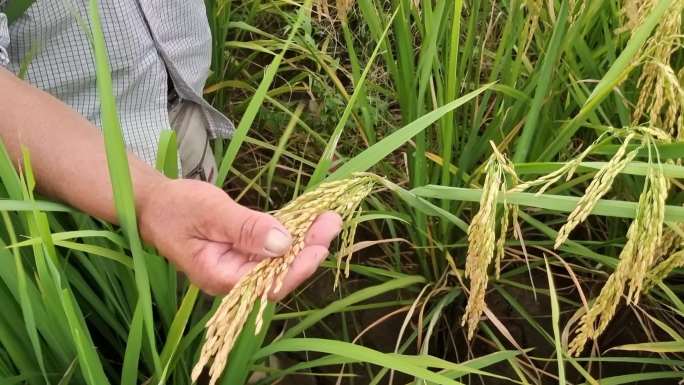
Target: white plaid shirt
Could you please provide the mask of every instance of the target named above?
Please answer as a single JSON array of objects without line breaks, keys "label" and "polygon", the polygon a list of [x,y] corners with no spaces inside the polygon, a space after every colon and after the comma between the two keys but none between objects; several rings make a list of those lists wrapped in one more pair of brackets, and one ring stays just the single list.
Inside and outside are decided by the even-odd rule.
[{"label": "white plaid shirt", "polygon": [[[226,137],[233,131],[232,123],[203,99],[201,95],[209,70],[211,55],[211,37],[203,0],[99,0],[100,11],[123,132],[128,148],[152,165],[156,157],[157,141],[161,130],[170,128],[168,113],[169,77],[180,99],[199,103],[205,112],[210,137]],[[97,96],[95,66],[91,46],[81,22],[88,24],[88,0],[36,0],[26,13],[8,28],[6,18],[2,11],[6,0],[0,0],[0,63],[17,74],[23,59],[34,53],[25,79],[35,86],[48,92],[69,105],[100,127],[100,105]]]}]

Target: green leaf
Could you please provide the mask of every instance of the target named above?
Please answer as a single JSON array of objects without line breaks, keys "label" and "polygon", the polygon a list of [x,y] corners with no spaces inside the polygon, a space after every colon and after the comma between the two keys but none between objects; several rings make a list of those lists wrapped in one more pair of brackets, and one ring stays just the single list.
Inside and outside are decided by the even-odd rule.
[{"label": "green leaf", "polygon": [[172,179],[178,178],[178,157],[176,133],[172,130],[163,130],[160,134],[157,153],[156,164],[156,169],[168,177]]},{"label": "green leaf", "polygon": [[130,325],[128,339],[127,339],[123,362],[121,376],[121,385],[133,385],[137,384],[139,369],[140,354],[142,345],[143,335],[143,314],[140,300],[136,305]]},{"label": "green leaf", "polygon": [[162,377],[158,383],[162,384],[168,375],[173,357],[177,350],[191,315],[192,310],[197,300],[199,293],[198,286],[190,285],[173,320],[170,328],[160,357],[163,367]]},{"label": "green leaf", "polygon": [[[580,199],[579,197],[562,196],[558,195],[514,192],[503,194],[499,198],[499,203],[506,202],[510,204],[540,208],[560,212],[572,212]],[[419,197],[456,200],[461,201],[480,202],[481,189],[471,189],[430,185],[410,190]],[[625,218],[634,218],[637,212],[637,203],[625,201],[600,199],[596,204],[591,213],[596,215]],[[684,222],[684,207],[666,205],[665,220],[669,222]]]},{"label": "green leaf", "polygon": [[119,222],[131,246],[135,276],[136,285],[142,306],[143,318],[149,345],[151,350],[156,374],[161,375],[161,365],[156,346],[153,311],[149,279],[145,257],[138,231],[133,189],[126,149],[117,112],[116,101],[113,89],[110,65],[99,13],[97,0],[90,0],[89,13],[91,24],[93,50],[96,67],[98,96],[100,100],[103,130],[109,171]]},{"label": "green leaf", "polygon": [[612,350],[635,351],[642,351],[656,353],[680,353],[684,352],[684,341],[668,341],[666,342],[653,342],[623,345],[612,348]]},{"label": "green leaf", "polygon": [[564,356],[565,355],[561,341],[560,322],[560,309],[554,281],[552,271],[549,266],[548,261],[545,256],[544,260],[547,274],[549,286],[551,310],[552,322],[552,326],[554,337],[554,342],[556,353],[558,372],[558,385],[566,385],[565,369]]},{"label": "green leaf", "polygon": [[[424,359],[409,360],[397,355],[382,353],[366,347],[360,346],[346,342],[322,339],[310,338],[286,338],[277,341],[261,349],[256,356],[257,358],[266,357],[278,352],[288,352],[311,351],[331,354],[356,359],[383,367],[392,369],[436,384],[447,385],[462,385],[461,383],[450,379],[426,369],[429,365],[428,360]],[[417,365],[423,363],[423,367]]]},{"label": "green leaf", "polygon": [[295,325],[286,330],[283,337],[288,338],[296,336],[300,334],[324,318],[331,314],[341,311],[347,307],[357,303],[382,294],[390,291],[425,282],[425,278],[418,276],[409,276],[407,277],[395,279],[378,285],[362,289],[332,303],[324,308],[314,312]]},{"label": "green leaf", "polygon": [[485,85],[419,118],[389,135],[346,162],[338,169],[326,178],[326,181],[330,181],[342,179],[355,172],[366,171],[420,132],[424,130],[438,120],[447,113],[463,105],[476,97],[489,88],[491,85]]}]

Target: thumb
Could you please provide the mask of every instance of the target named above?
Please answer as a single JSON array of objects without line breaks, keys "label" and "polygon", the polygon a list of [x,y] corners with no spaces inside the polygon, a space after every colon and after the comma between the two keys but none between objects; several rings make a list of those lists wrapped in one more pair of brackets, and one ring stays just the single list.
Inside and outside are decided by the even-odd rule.
[{"label": "thumb", "polygon": [[235,248],[245,253],[263,257],[270,257],[283,255],[290,247],[292,239],[289,233],[283,225],[271,215],[250,209],[240,205],[231,199],[227,203],[224,208],[224,215],[218,215],[223,218],[222,228],[222,232],[227,242],[231,243]]}]

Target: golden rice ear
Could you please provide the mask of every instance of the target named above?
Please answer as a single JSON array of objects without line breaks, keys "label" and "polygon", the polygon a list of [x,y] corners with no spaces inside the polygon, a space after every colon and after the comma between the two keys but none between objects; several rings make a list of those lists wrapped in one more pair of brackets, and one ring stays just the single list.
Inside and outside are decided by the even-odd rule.
[{"label": "golden rice ear", "polygon": [[627,304],[638,303],[648,272],[655,264],[660,244],[662,243],[664,220],[665,222],[665,208],[669,187],[669,183],[665,176],[661,167],[653,167],[649,173],[647,180],[649,184],[649,200],[644,220],[644,228],[649,230],[641,234],[641,239],[630,274],[629,289],[627,296]]},{"label": "golden rice ear", "polygon": [[488,279],[487,269],[494,255],[496,239],[495,235],[497,200],[504,183],[503,171],[498,162],[495,154],[490,157],[487,163],[485,180],[482,191],[479,210],[473,218],[468,229],[468,239],[469,243],[464,276],[470,280],[469,298],[462,321],[462,325],[467,325],[468,339],[472,338],[482,313],[485,307],[485,296]]},{"label": "golden rice ear", "polygon": [[[488,283],[488,276],[487,269],[495,258],[495,275],[499,277],[504,251],[505,240],[511,220],[517,226],[517,206],[507,203],[505,196],[508,185],[506,177],[510,177],[510,183],[514,185],[519,182],[512,163],[498,150],[494,143],[490,142],[493,152],[485,166],[485,179],[482,190],[479,209],[473,218],[468,229],[468,251],[466,259],[465,275],[470,281],[468,302],[462,320],[462,325],[467,325],[467,338],[472,339],[483,312],[486,307],[485,296]],[[499,203],[499,199],[503,194],[503,200],[498,240],[496,234],[497,211]]]},{"label": "golden rice ear", "polygon": [[662,282],[662,280],[670,274],[673,270],[684,266],[684,249],[680,249],[679,251],[673,252],[665,259],[659,263],[649,272],[648,277],[643,290],[646,293],[655,286]]},{"label": "golden rice ear", "polygon": [[656,262],[653,268],[648,272],[646,280],[644,284],[643,292],[648,293],[653,287],[657,285],[675,269],[684,266],[684,239],[680,236],[684,231],[684,225],[679,224],[677,232],[670,228],[664,229],[661,241],[657,249],[655,258]]},{"label": "golden rice ear", "polygon": [[539,27],[539,19],[542,12],[543,0],[526,0],[523,4],[527,11],[530,15],[527,20],[525,43],[524,42],[522,53],[526,54],[534,38],[535,34]]},{"label": "golden rice ear", "polygon": [[565,242],[572,231],[576,226],[585,221],[597,203],[611,188],[616,177],[636,156],[642,147],[639,147],[627,153],[627,149],[631,141],[637,134],[633,132],[628,135],[609,162],[597,172],[584,194],[580,199],[575,208],[568,217],[567,221],[558,232],[553,248],[557,249]]},{"label": "golden rice ear", "polygon": [[[592,306],[582,318],[576,335],[569,347],[569,354],[579,355],[589,339],[597,339],[605,329],[612,318],[625,288],[629,284],[629,290],[626,296],[628,303],[637,303],[641,292],[649,289],[676,267],[684,264],[684,253],[678,251],[653,268],[655,261],[662,255],[664,210],[669,184],[660,167],[649,172],[644,190],[639,199],[638,212],[627,233],[627,241],[620,255],[618,265]],[[636,126],[648,112],[649,126],[635,129],[648,137],[668,141],[672,136],[684,138],[684,121],[683,117],[684,92],[670,65],[673,47],[681,45],[681,15],[684,10],[684,1],[676,0],[647,43],[641,56],[646,58],[638,84],[641,89],[638,101],[633,113],[633,122]],[[655,4],[654,0],[629,0],[624,3],[623,12],[627,17],[626,31],[642,23]],[[669,133],[653,127],[670,127]],[[558,244],[564,240],[559,233]]]},{"label": "golden rice ear", "polygon": [[[225,368],[230,352],[242,330],[257,300],[261,300],[256,319],[256,334],[263,326],[263,314],[266,307],[269,293],[279,291],[290,266],[303,247],[306,233],[313,222],[321,214],[328,211],[337,212],[346,224],[350,222],[361,203],[371,191],[378,177],[367,173],[357,173],[346,179],[322,184],[315,189],[302,195],[278,211],[274,215],[288,229],[293,239],[292,245],[286,254],[282,257],[263,260],[251,271],[243,277],[222,301],[216,312],[208,322],[205,340],[200,356],[191,374],[193,382],[197,380],[206,366],[209,366],[210,385],[215,385]],[[343,253],[351,253],[353,231],[343,236]]]},{"label": "golden rice ear", "polygon": [[577,156],[564,163],[564,165],[558,169],[548,174],[541,176],[535,180],[519,183],[509,190],[509,192],[524,192],[534,188],[540,188],[537,192],[538,196],[542,194],[555,183],[564,178],[566,181],[571,179],[578,167],[591,152],[607,137],[614,134],[612,130],[610,130],[603,133],[592,143],[588,146]]},{"label": "golden rice ear", "polygon": [[[340,236],[341,242],[340,250],[337,254],[337,267],[333,289],[337,289],[343,269],[344,271],[344,277],[348,279],[350,272],[350,267],[353,250],[355,236],[358,223],[358,217],[362,211],[354,207],[354,211],[348,214],[346,218],[343,218],[343,222],[348,224],[343,230]],[[341,267],[344,261],[344,269]]]},{"label": "golden rice ear", "polygon": [[[657,155],[657,150],[652,144],[654,140],[669,142],[672,137],[684,138],[684,89],[680,80],[684,71],[677,75],[670,65],[673,48],[681,46],[681,15],[684,10],[684,0],[673,1],[665,20],[661,22],[641,53],[641,57],[645,64],[639,82],[641,92],[633,117],[635,127],[646,114],[650,125],[627,129],[627,137],[613,158],[598,172],[566,223],[560,230],[555,243],[556,248],[566,241],[571,231],[589,215],[595,205],[610,189],[617,175],[631,162],[647,142]],[[620,255],[620,262],[591,308],[582,318],[576,337],[571,344],[571,352],[580,353],[587,340],[597,338],[607,326],[623,294],[629,304],[638,302],[640,293],[659,280],[676,266],[684,263],[684,253],[676,252],[654,268],[661,255],[665,202],[670,184],[659,166],[649,171],[644,189],[639,200],[639,211],[628,232],[628,240]],[[486,270],[492,258],[496,257],[497,273],[499,269],[506,229],[502,228],[495,245],[491,244],[495,237],[496,192],[491,190],[496,181],[489,176],[501,174],[501,169],[493,170],[493,157],[487,164],[487,174],[479,209],[468,230],[469,242],[466,275],[470,280],[470,296],[462,324],[468,324],[468,336],[472,337],[475,326],[484,308],[484,297],[487,281]],[[608,130],[580,154],[557,170],[534,180],[516,185],[508,192],[519,192],[535,189],[541,194],[564,177],[569,180],[585,157],[607,136],[616,136],[618,130]],[[624,11],[628,18],[627,27],[641,24],[657,2],[653,0],[626,0]],[[641,146],[628,152],[628,145],[637,136],[643,137]],[[502,223],[508,226],[508,210],[506,206]],[[668,132],[655,128],[668,127]]]},{"label": "golden rice ear", "polygon": [[580,354],[588,340],[598,338],[606,328],[614,314],[626,287],[630,287],[626,297],[628,303],[637,303],[648,271],[654,263],[658,247],[662,242],[665,202],[668,186],[661,167],[652,167],[647,176],[643,192],[640,197],[636,216],[629,228],[627,235],[627,241],[619,256],[618,265],[587,312],[581,319],[575,337],[569,346],[569,354],[576,355]]},{"label": "golden rice ear", "polygon": [[347,17],[349,12],[353,6],[354,2],[353,0],[336,0],[337,19],[338,18],[344,23],[348,22],[347,21]]},{"label": "golden rice ear", "polygon": [[[680,80],[671,65],[671,60],[674,51],[680,48],[683,40],[681,32],[681,16],[684,11],[684,1],[679,0],[673,1],[664,17],[642,49],[641,57],[644,62],[638,84],[640,92],[632,117],[635,126],[646,119],[650,125],[669,129],[669,134],[680,139],[684,137],[684,92]],[[624,30],[628,30],[642,23],[657,2],[653,0],[628,0],[623,7],[623,12],[627,17],[627,24]]]}]

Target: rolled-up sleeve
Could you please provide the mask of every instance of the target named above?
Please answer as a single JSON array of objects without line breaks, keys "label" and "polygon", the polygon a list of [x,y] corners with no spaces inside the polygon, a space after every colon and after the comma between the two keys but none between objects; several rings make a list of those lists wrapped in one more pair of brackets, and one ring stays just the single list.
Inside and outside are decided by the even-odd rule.
[{"label": "rolled-up sleeve", "polygon": [[[7,66],[9,63],[9,58],[7,50],[10,42],[10,38],[7,19],[6,15],[0,11],[0,66]],[[2,6],[3,1],[0,1],[0,6]]]}]

